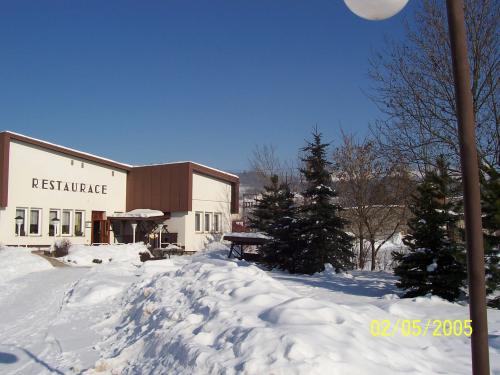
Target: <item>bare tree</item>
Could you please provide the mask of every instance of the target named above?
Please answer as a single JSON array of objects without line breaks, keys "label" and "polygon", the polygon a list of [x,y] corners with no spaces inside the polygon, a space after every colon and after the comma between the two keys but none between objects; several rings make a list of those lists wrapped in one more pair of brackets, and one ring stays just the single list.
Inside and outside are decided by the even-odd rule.
[{"label": "bare tree", "polygon": [[[377,256],[382,246],[401,230],[406,221],[407,215],[407,198],[411,195],[412,185],[410,176],[403,164],[382,157],[374,141],[367,139],[357,142],[353,136],[344,134],[341,146],[336,149],[333,156],[335,175],[338,180],[337,184],[346,216],[351,221],[351,228],[359,242],[358,265],[361,269],[365,267],[369,251],[371,255],[371,270],[375,269]],[[369,245],[367,249],[365,239]]]},{"label": "bare tree", "polygon": [[298,165],[298,161],[284,160],[279,157],[276,147],[272,144],[265,144],[263,145],[256,145],[253,150],[249,162],[251,171],[255,172],[259,177],[263,186],[270,182],[270,178],[274,175],[278,176],[279,180],[288,183],[292,191],[300,191],[300,184],[301,186],[300,175]]},{"label": "bare tree", "polygon": [[[393,156],[416,166],[423,172],[428,165],[434,166],[438,155],[442,155],[451,162],[451,168],[456,172],[459,168],[459,151],[452,65],[446,17],[445,1],[439,0],[423,0],[415,16],[414,26],[407,25],[407,34],[403,41],[390,43],[385,51],[375,55],[371,62],[370,75],[374,83],[373,99],[387,116],[385,120],[377,122],[372,128],[373,133]],[[499,43],[500,7],[497,0],[465,0],[465,9],[471,71],[473,101],[477,132],[479,159],[491,165],[500,165],[499,86],[500,58]]]}]

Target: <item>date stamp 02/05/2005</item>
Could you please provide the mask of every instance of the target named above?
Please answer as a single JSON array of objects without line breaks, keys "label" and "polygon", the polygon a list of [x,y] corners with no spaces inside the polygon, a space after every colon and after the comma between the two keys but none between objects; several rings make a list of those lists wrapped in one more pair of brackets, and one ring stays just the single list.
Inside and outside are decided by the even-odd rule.
[{"label": "date stamp 02/05/2005", "polygon": [[370,333],[375,337],[393,337],[396,335],[401,335],[406,337],[411,336],[416,337],[428,335],[438,337],[443,336],[447,337],[454,336],[462,336],[470,337],[472,334],[471,320],[444,320],[434,319],[420,320],[416,319],[412,320],[404,319],[398,319],[395,323],[389,320],[372,320],[370,327]]}]

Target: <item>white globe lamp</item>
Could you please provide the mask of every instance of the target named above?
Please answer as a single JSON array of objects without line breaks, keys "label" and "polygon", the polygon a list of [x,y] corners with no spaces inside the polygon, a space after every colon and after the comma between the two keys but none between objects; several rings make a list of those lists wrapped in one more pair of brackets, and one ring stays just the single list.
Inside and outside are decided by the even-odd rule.
[{"label": "white globe lamp", "polygon": [[392,17],[403,9],[409,1],[407,0],[344,0],[345,3],[351,11],[360,17],[369,20],[383,20]]}]

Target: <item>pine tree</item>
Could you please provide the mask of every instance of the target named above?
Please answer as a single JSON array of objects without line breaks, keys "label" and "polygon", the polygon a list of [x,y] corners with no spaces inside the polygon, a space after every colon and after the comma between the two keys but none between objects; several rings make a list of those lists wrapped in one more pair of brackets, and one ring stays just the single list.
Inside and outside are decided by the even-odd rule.
[{"label": "pine tree", "polygon": [[[487,294],[491,294],[500,289],[500,173],[494,167],[484,165],[482,169],[481,187],[482,199],[482,204],[484,239],[485,262],[486,268],[486,280]],[[490,301],[488,305],[500,308],[500,296]]]},{"label": "pine tree", "polygon": [[322,136],[316,128],[312,133],[313,137],[312,142],[308,142],[306,147],[302,149],[304,156],[302,160],[304,167],[301,172],[305,179],[307,188],[303,193],[304,203],[301,210],[300,237],[305,243],[301,253],[298,266],[301,272],[310,274],[324,270],[325,263],[329,263],[338,271],[349,269],[353,267],[352,239],[344,230],[344,226],[348,223],[339,214],[341,207],[334,202],[337,195],[332,186],[332,181],[330,169],[331,163],[327,160],[326,155],[329,144],[322,142]]},{"label": "pine tree", "polygon": [[261,254],[264,262],[271,268],[278,268],[294,272],[296,269],[297,255],[300,248],[300,241],[297,237],[297,230],[298,226],[297,217],[297,208],[294,201],[294,196],[287,183],[279,183],[278,176],[272,176],[270,186],[266,186],[262,198],[259,200],[250,220],[251,227],[260,231],[271,237],[270,241],[261,247]]},{"label": "pine tree", "polygon": [[274,223],[270,228],[270,233],[272,240],[266,245],[264,250],[267,254],[266,257],[271,266],[286,270],[292,273],[297,272],[297,264],[300,258],[300,252],[302,248],[302,242],[299,236],[299,230],[298,209],[295,203],[294,195],[290,190],[289,184],[285,183],[280,184],[278,204],[278,211],[276,219]]},{"label": "pine tree", "polygon": [[423,296],[430,293],[454,302],[459,296],[466,277],[466,271],[463,261],[463,248],[455,238],[457,231],[456,222],[459,216],[452,211],[454,204],[450,199],[450,188],[453,182],[449,175],[445,164],[441,160],[438,170],[427,173],[417,189],[417,193],[413,197],[413,203],[409,206],[414,216],[407,222],[411,232],[402,240],[409,248],[409,253],[392,253],[398,264],[393,272],[400,278],[397,286],[405,290],[405,297]]},{"label": "pine tree", "polygon": [[270,179],[271,184],[264,187],[265,190],[260,199],[259,198],[249,218],[250,227],[260,232],[269,233],[270,227],[276,220],[278,214],[276,209],[280,190],[278,178],[275,174]]}]

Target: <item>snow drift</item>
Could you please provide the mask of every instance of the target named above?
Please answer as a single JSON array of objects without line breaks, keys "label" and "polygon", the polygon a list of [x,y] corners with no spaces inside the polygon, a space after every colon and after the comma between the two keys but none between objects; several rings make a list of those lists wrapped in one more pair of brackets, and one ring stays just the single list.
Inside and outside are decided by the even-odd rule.
[{"label": "snow drift", "polygon": [[140,243],[121,245],[103,245],[99,246],[73,245],[70,247],[68,255],[62,258],[63,261],[72,265],[83,266],[93,266],[100,265],[93,262],[94,258],[103,262],[100,264],[117,263],[140,264],[139,253],[141,252],[148,251],[145,245],[142,242]]},{"label": "snow drift", "polygon": [[467,374],[470,367],[469,339],[464,337],[372,337],[369,327],[373,319],[387,319],[394,322],[398,319],[466,319],[467,308],[434,297],[415,300],[401,300],[392,294],[375,298],[363,295],[363,289],[358,297],[311,286],[319,278],[338,286],[363,283],[363,276],[335,275],[327,271],[325,275],[299,276],[289,281],[242,261],[224,259],[225,254],[215,251],[186,260],[173,259],[159,262],[169,271],[154,275],[134,285],[123,299],[119,315],[113,317],[119,328],[101,344],[103,357],[89,373],[130,374],[155,374],[159,373],[201,375],[210,374],[369,374],[373,373],[390,374],[430,374],[434,373]]},{"label": "snow drift", "polygon": [[0,283],[4,283],[9,281],[26,275],[33,272],[42,271],[53,268],[50,263],[39,256],[31,253],[32,249],[21,247],[0,247]]}]

